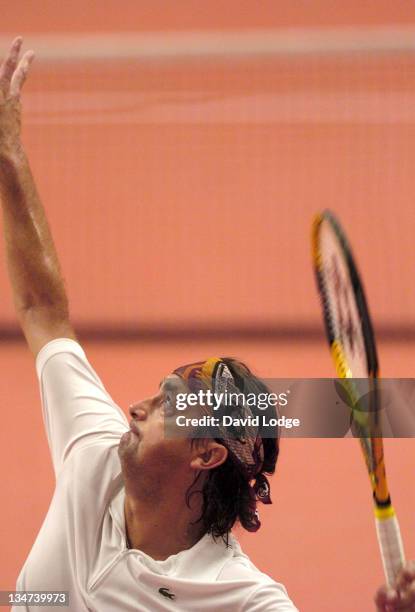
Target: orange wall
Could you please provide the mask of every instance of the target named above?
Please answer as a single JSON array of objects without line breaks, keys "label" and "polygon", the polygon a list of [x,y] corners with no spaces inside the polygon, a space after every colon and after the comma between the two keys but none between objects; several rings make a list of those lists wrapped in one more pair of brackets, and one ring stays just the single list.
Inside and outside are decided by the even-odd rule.
[{"label": "orange wall", "polygon": [[[328,206],[339,212],[356,249],[377,323],[406,327],[414,322],[413,272],[415,265],[413,198],[414,194],[413,57],[401,55],[393,60],[359,56],[355,61],[300,61],[238,64],[101,64],[64,67],[37,61],[24,93],[25,139],[59,250],[76,324],[108,326],[222,325],[243,323],[285,325],[319,324],[320,314],[309,263],[308,225],[315,210]],[[264,526],[257,535],[240,534],[242,545],[262,569],[283,582],[301,610],[324,612],[370,609],[374,589],[383,581],[372,517],[370,492],[360,452],[354,440],[284,440],[273,488],[274,506],[263,510]],[[415,9],[410,1],[225,2],[156,1],[148,2],[15,2],[2,17],[0,34],[254,28],[414,23]],[[2,424],[0,434],[2,501],[0,508],[0,589],[11,589],[44,518],[53,490],[53,478],[42,421],[32,359],[22,344],[4,343],[0,348]],[[211,354],[235,354],[265,376],[332,376],[332,370],[324,343],[245,342],[235,337],[221,342],[85,343],[89,358],[113,396],[124,409],[133,400],[153,391],[161,376],[179,364]],[[413,440],[399,440],[386,443],[388,473],[409,557],[415,557],[413,518],[415,494],[407,482],[415,467]],[[385,376],[413,376],[413,344],[381,346],[382,371]],[[0,327],[16,325],[4,262],[0,257]]]},{"label": "orange wall", "polygon": [[[414,324],[415,302],[412,278],[415,267],[414,214],[415,103],[412,92],[415,85],[415,54],[365,55],[236,61],[99,62],[51,64],[40,60],[35,66],[24,96],[24,137],[52,227],[68,287],[75,324],[115,327],[261,325],[294,326],[319,325],[320,315],[310,263],[310,223],[315,212],[328,206],[338,213],[356,250],[376,324],[400,327]],[[0,313],[0,326],[15,324],[6,272],[0,262],[0,292],[5,296]]]}]

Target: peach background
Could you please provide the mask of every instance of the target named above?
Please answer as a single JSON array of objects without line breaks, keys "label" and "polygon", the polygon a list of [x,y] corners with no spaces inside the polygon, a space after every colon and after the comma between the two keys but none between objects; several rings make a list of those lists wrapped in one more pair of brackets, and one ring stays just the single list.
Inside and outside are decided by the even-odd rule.
[{"label": "peach background", "polygon": [[[309,260],[309,226],[313,212],[329,205],[340,215],[356,249],[378,329],[383,332],[380,354],[384,376],[412,376],[415,248],[413,239],[414,153],[413,56],[399,53],[395,58],[375,56],[240,62],[118,63],[79,65],[46,64],[39,58],[25,92],[25,140],[52,226],[67,282],[75,325],[78,329],[115,332],[114,342],[83,341],[89,358],[114,398],[125,409],[131,401],[151,392],[161,376],[179,364],[211,354],[235,354],[264,376],[332,376],[332,369],[324,341],[309,339],[322,328]],[[372,517],[370,491],[357,442],[350,440],[285,440],[273,486],[274,506],[263,511],[263,527],[257,535],[239,534],[244,548],[262,569],[284,583],[300,610],[345,612],[369,609],[375,588],[383,581]],[[107,2],[95,3],[18,2],[7,10],[0,34],[268,28],[414,23],[415,9],[410,2],[317,2]],[[0,589],[12,589],[44,517],[54,488],[32,359],[23,343],[5,338],[16,329],[4,261],[0,261],[0,329],[5,337],[0,348],[2,425],[0,432],[2,499],[0,507]],[[409,556],[414,557],[413,488],[408,486],[415,466],[414,444],[411,439],[386,442],[388,473]],[[116,332],[157,331],[158,339],[121,342]],[[193,330],[194,338],[159,340],[162,330]],[[274,331],[274,338],[250,340],[240,331],[261,329]],[[198,337],[198,331],[232,330],[214,338]],[[399,335],[399,343],[384,340]]]}]

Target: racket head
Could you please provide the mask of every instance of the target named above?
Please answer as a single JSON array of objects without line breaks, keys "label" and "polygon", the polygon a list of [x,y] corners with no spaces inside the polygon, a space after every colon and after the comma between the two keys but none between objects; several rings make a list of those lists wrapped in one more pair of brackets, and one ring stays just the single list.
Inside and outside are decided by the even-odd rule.
[{"label": "racket head", "polygon": [[378,359],[374,333],[365,294],[358,270],[347,238],[334,214],[330,210],[326,210],[316,216],[312,230],[312,258],[318,289],[322,303],[326,335],[333,354],[338,375],[342,378],[376,378],[378,374]]}]

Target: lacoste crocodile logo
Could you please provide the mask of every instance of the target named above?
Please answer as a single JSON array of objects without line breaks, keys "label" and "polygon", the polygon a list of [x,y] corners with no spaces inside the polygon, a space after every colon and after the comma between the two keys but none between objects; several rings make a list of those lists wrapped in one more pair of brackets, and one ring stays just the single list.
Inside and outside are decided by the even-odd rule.
[{"label": "lacoste crocodile logo", "polygon": [[168,598],[172,600],[173,599],[175,599],[175,594],[171,593],[168,588],[164,587],[162,587],[158,589],[159,593]]}]

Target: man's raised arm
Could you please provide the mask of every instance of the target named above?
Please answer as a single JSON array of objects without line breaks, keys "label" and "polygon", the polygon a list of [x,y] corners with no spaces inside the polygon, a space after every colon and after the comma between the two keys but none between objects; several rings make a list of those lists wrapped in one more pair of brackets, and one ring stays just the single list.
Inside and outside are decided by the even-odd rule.
[{"label": "man's raised arm", "polygon": [[44,210],[40,201],[20,137],[21,114],[20,103],[20,93],[34,56],[32,51],[27,51],[19,61],[22,40],[19,36],[14,41],[7,56],[0,67],[0,196],[3,214],[3,222],[8,271],[18,318],[31,351],[36,356],[42,346],[51,340],[59,337],[76,338],[69,321],[68,302],[56,252]]}]

